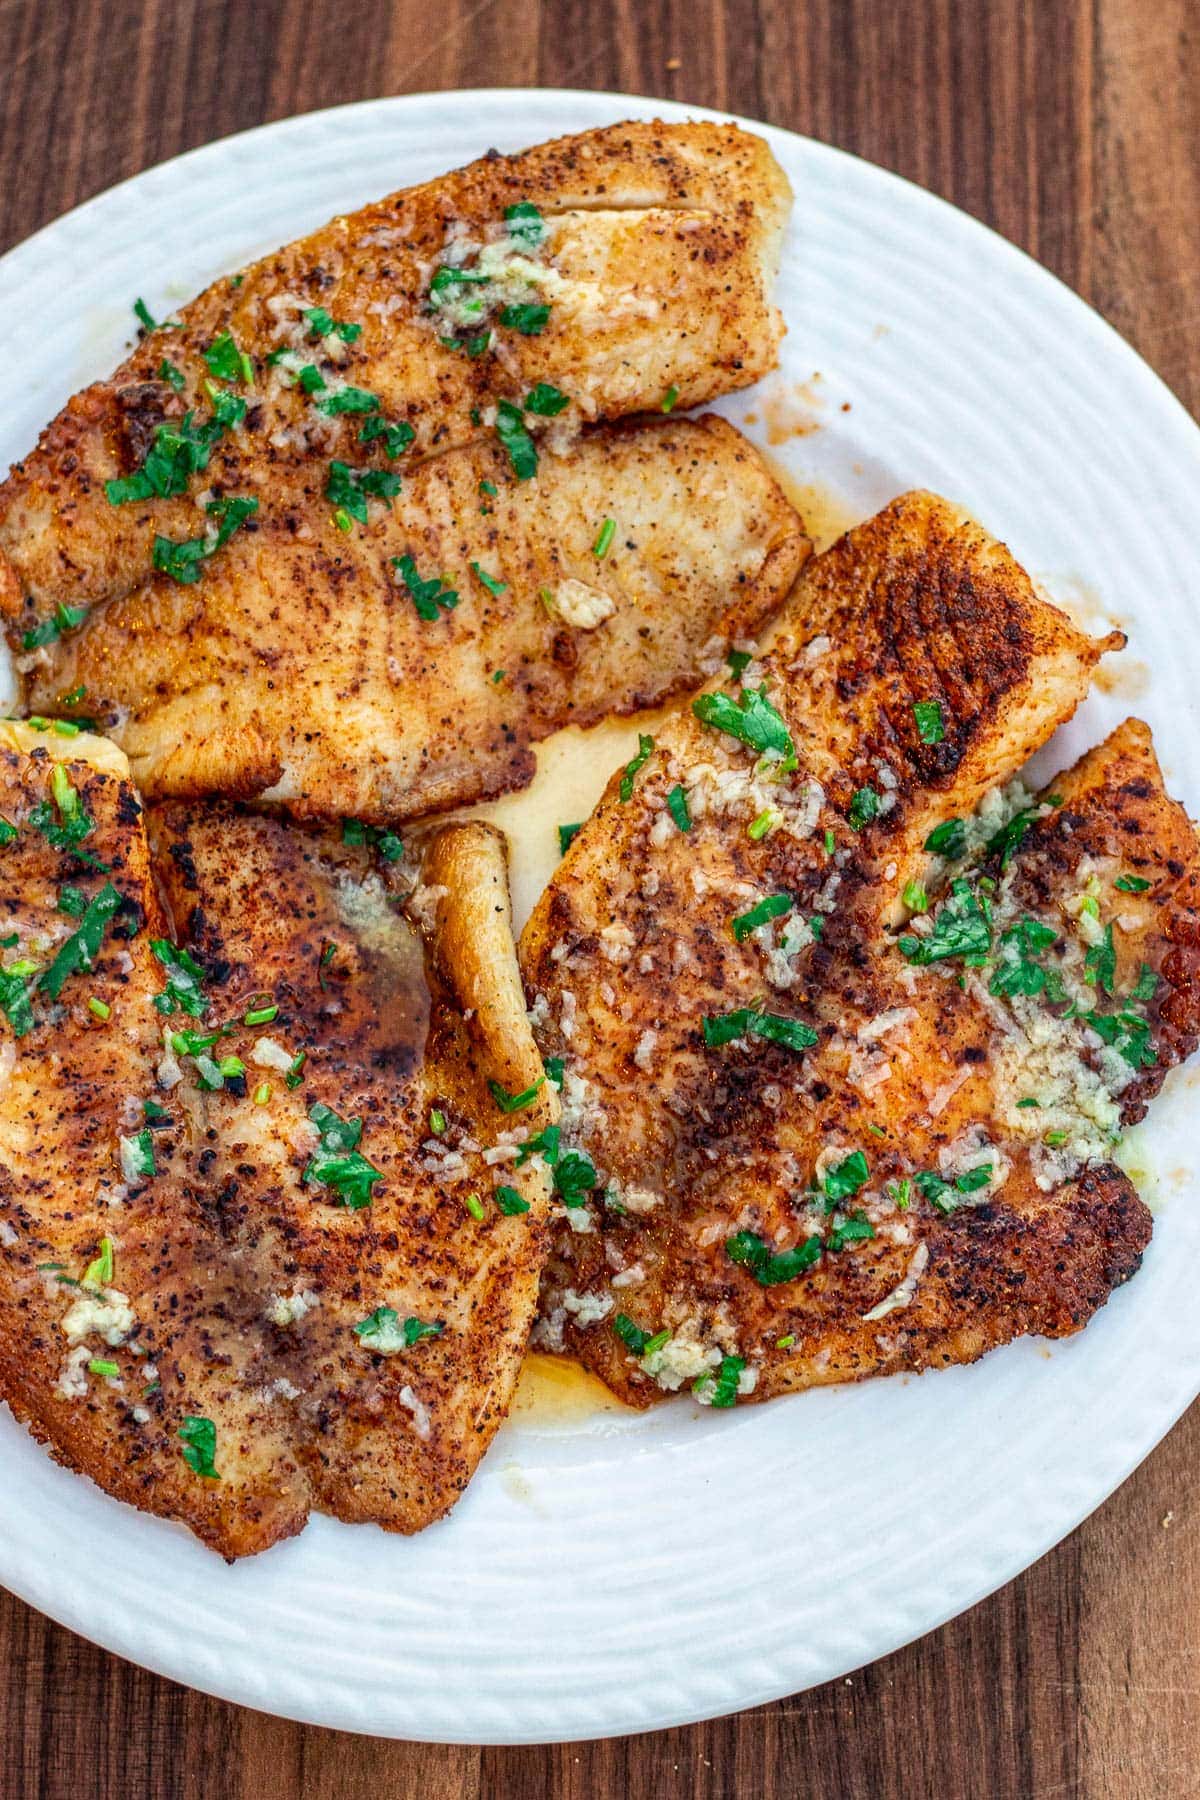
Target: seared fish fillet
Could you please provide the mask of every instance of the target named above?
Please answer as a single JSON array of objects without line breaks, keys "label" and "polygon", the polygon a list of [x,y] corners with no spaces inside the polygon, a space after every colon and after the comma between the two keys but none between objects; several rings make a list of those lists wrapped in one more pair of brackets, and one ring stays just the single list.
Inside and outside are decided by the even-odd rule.
[{"label": "seared fish fillet", "polygon": [[1008,778],[1079,702],[1100,649],[1040,599],[1008,553],[944,503],[919,493],[899,501],[808,566],[769,655],[673,716],[641,771],[616,776],[527,926],[520,953],[539,1043],[563,1085],[562,1140],[541,1143],[561,1194],[537,1340],[578,1356],[630,1404],[645,1406],[688,1384],[702,1401],[721,1406],[830,1381],[969,1360],[1023,1332],[1072,1333],[1138,1265],[1151,1219],[1113,1157],[1116,1142],[1200,1030],[1200,856],[1187,816],[1165,796],[1146,727],[1131,721],[1037,801]]},{"label": "seared fish fillet", "polygon": [[[546,1203],[544,1177],[483,1159],[508,1122],[485,1083],[519,1094],[542,1073],[525,1019],[509,925],[503,851],[494,833],[452,826],[430,838],[422,855],[371,868],[371,851],[228,810],[167,810],[154,821],[159,875],[182,936],[179,951],[167,944],[140,807],[119,755],[98,738],[0,751],[1,813],[17,833],[4,850],[6,911],[17,942],[4,952],[5,1078],[0,1097],[0,1395],[57,1457],[123,1500],[184,1523],[228,1558],[259,1550],[300,1530],[311,1509],[412,1532],[445,1512],[465,1485],[508,1404],[535,1304]],[[538,1091],[529,1110],[548,1121],[554,1103]],[[396,903],[417,879],[408,916]]]},{"label": "seared fish fillet", "polygon": [[100,721],[127,750],[136,782],[147,795],[271,794],[297,813],[398,821],[521,786],[535,772],[531,743],[557,728],[647,706],[696,683],[720,661],[727,641],[755,634],[786,596],[809,548],[796,515],[747,441],[721,419],[711,417],[596,429],[563,456],[544,455],[538,480],[513,483],[501,448],[483,441],[419,465],[394,503],[349,537],[332,526],[317,469],[295,510],[266,511],[223,550],[196,584],[180,585],[164,573],[90,612],[85,625],[36,651],[28,701],[35,712],[79,711]]},{"label": "seared fish fillet", "polygon": [[[783,325],[769,298],[790,197],[787,181],[764,142],[731,126],[627,123],[563,139],[514,156],[489,155],[454,174],[387,197],[213,285],[179,315],[178,328],[151,330],[114,375],[74,397],[0,489],[0,551],[9,559],[2,597],[13,612],[31,595],[30,616],[45,617],[58,604],[83,607],[130,592],[150,567],[154,537],[190,540],[205,523],[194,502],[197,490],[249,496],[284,511],[299,466],[313,459],[389,475],[398,464],[493,434],[498,403],[515,406],[535,433],[545,421],[530,398],[541,383],[566,391],[568,424],[673,405],[689,408],[751,383],[774,364]],[[158,429],[187,415],[210,436],[202,474],[179,487],[167,480],[138,503],[109,504],[105,483],[141,471]]]}]

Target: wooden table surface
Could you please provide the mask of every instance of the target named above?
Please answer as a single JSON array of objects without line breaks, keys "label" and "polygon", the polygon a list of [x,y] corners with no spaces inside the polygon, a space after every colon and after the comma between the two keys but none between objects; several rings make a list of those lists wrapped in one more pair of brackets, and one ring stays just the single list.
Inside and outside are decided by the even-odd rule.
[{"label": "wooden table surface", "polygon": [[[1200,394],[1200,4],[1168,0],[807,0],[302,0],[0,0],[0,248],[5,248],[94,193],[175,153],[267,120],[360,98],[440,88],[527,85],[621,89],[723,108],[823,138],[910,177],[984,220],[1048,265],[1120,329],[1195,412]],[[1141,1470],[1085,1525],[1021,1579],[950,1626],[846,1681],[721,1722],[615,1742],[510,1750],[395,1745],[282,1723],[187,1691],[101,1652],[0,1594],[0,1795],[5,1800],[227,1800],[305,1795],[305,1800],[541,1800],[541,1796],[871,1800],[1029,1796],[1115,1800],[1200,1794],[1200,1571],[1193,1475],[1200,1457],[1200,1408],[1194,1408]]]}]

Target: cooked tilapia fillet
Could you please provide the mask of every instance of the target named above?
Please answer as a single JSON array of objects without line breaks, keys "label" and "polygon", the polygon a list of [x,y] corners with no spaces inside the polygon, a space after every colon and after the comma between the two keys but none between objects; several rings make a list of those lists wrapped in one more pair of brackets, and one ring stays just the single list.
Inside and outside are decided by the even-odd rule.
[{"label": "cooked tilapia fillet", "polygon": [[[759,689],[795,746],[795,769],[680,709],[622,799],[618,776],[572,846],[521,939],[522,964],[542,1052],[562,1061],[563,1131],[547,1162],[574,1152],[558,1214],[537,1336],[578,1356],[630,1403],[645,1406],[687,1385],[715,1405],[863,1375],[965,1361],[1023,1332],[1071,1333],[1137,1268],[1151,1220],[1112,1155],[1124,1123],[1139,1116],[1169,1067],[1195,1048],[1200,1021],[1197,839],[1182,810],[1165,798],[1146,728],[1132,721],[1038,800],[1005,783],[1081,698],[1099,649],[1040,599],[1009,555],[940,501],[908,495],[808,567],[770,655],[742,672],[740,698]],[[901,881],[924,859],[924,892]],[[932,826],[945,856],[924,851]]]},{"label": "cooked tilapia fillet", "polygon": [[[0,752],[3,816],[19,830],[4,852],[7,910],[19,942],[6,951],[5,1012],[23,1026],[17,990],[33,989],[31,1029],[6,1034],[0,1112],[0,1394],[56,1456],[125,1501],[182,1522],[230,1558],[299,1532],[311,1509],[412,1532],[445,1512],[465,1485],[507,1406],[535,1302],[546,1201],[542,1177],[482,1158],[508,1122],[486,1087],[487,1077],[518,1093],[541,1074],[525,1020],[509,926],[503,849],[490,831],[452,826],[430,838],[423,856],[373,870],[369,851],[230,810],[168,809],[154,821],[159,875],[192,964],[167,972],[152,948],[165,937],[137,794],[101,739],[45,740],[45,748]],[[94,828],[74,847],[112,866],[106,874],[49,843],[37,823],[49,786],[49,752],[70,756],[66,773]],[[98,904],[111,885],[121,900],[90,959],[48,996],[27,965],[43,970],[93,915],[60,910]],[[414,880],[419,936],[394,901]],[[493,1193],[501,1181],[530,1208],[502,1214]],[[529,1110],[547,1119],[554,1102],[537,1093]]]},{"label": "cooked tilapia fillet", "polygon": [[[151,330],[113,376],[74,397],[0,489],[0,550],[8,559],[5,600],[11,612],[31,595],[30,616],[44,617],[58,603],[84,606],[131,591],[149,568],[154,535],[183,539],[197,534],[196,490],[255,495],[265,511],[284,502],[298,463],[312,459],[391,470],[383,437],[364,440],[362,412],[327,413],[321,408],[348,386],[375,396],[380,420],[413,432],[406,462],[490,434],[499,400],[522,404],[538,382],[556,385],[571,399],[564,422],[618,417],[671,402],[687,409],[752,382],[774,365],[783,325],[769,297],[791,192],[765,142],[730,125],[625,123],[567,138],[512,156],[491,155],[436,181],[391,195],[214,284],[180,313],[178,328]],[[212,415],[214,382],[249,402],[244,421],[225,432],[186,494],[113,507],[105,498],[105,482],[140,469],[158,425],[193,411],[197,425]],[[214,371],[204,358],[227,331],[251,361],[251,380]],[[298,377],[306,366],[326,385],[310,394]],[[527,310],[549,307],[544,322]]]},{"label": "cooked tilapia fillet", "polygon": [[[520,786],[534,774],[531,743],[561,726],[650,705],[703,679],[730,640],[755,634],[785,597],[809,548],[800,521],[751,446],[725,421],[711,417],[596,429],[562,456],[544,455],[537,481],[512,483],[500,448],[483,441],[418,466],[397,501],[349,537],[331,526],[316,472],[308,511],[264,514],[215,557],[199,582],[182,587],[165,574],[92,611],[84,627],[39,650],[28,697],[35,712],[61,712],[63,695],[76,693],[75,709],[98,718],[128,752],[137,784],[149,795],[272,794],[296,813],[401,820]],[[418,607],[396,558],[444,595]],[[317,519],[316,529],[297,528],[297,516]]]}]

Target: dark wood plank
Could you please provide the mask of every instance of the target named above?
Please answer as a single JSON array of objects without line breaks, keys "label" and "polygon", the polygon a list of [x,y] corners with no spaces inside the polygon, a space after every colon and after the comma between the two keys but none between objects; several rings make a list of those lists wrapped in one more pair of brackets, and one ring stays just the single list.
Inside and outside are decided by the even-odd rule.
[{"label": "dark wood plank", "polygon": [[[0,246],[7,247],[94,192],[176,152],[269,119],[383,93],[466,86],[531,84],[622,89],[741,111],[836,143],[944,194],[1037,256],[1111,319],[1195,411],[1200,404],[1200,18],[1192,0],[915,0],[905,8],[854,0],[507,0],[62,0],[0,0],[5,62],[0,118]],[[1097,1515],[1025,1576],[954,1624],[841,1683],[724,1721],[614,1743],[485,1751],[388,1744],[294,1726],[190,1693],[97,1650],[0,1595],[0,1795],[60,1800],[259,1800],[264,1793],[350,1800],[541,1800],[544,1795],[843,1800],[974,1800],[975,1796],[1153,1800],[1200,1792],[1200,1574],[1193,1475],[1200,1458],[1199,1409]],[[631,1620],[631,1680],[643,1627]]]}]

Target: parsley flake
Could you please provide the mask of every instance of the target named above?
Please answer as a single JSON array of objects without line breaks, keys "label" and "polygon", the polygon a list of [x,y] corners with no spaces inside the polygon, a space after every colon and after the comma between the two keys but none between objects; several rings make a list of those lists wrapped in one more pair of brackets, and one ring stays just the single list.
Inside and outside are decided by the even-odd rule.
[{"label": "parsley flake", "polygon": [[514,474],[518,480],[530,479],[537,473],[538,455],[535,444],[526,427],[521,410],[509,401],[502,400],[498,403],[495,430],[500,443],[507,454]]},{"label": "parsley flake", "polygon": [[881,796],[871,786],[863,786],[853,794],[847,814],[849,824],[856,830],[860,830],[881,815]]},{"label": "parsley flake", "polygon": [[631,800],[637,775],[645,765],[655,748],[655,739],[651,736],[639,733],[639,743],[638,752],[625,767],[619,786],[619,798],[622,803],[627,803]]},{"label": "parsley flake", "polygon": [[198,1475],[212,1479],[220,1479],[215,1463],[217,1440],[217,1430],[213,1421],[203,1416],[186,1416],[177,1433],[184,1445],[183,1456],[188,1466]]},{"label": "parsley flake", "polygon": [[57,1000],[67,979],[76,972],[92,970],[110,921],[122,903],[122,896],[111,883],[106,883],[85,908],[77,929],[63,942],[52,962],[40,979],[38,986],[52,1000]]},{"label": "parsley flake", "polygon": [[692,820],[689,809],[686,791],[681,784],[676,784],[667,794],[667,810],[680,832],[687,834],[692,828]]},{"label": "parsley flake", "polygon": [[943,715],[940,703],[936,701],[918,701],[913,704],[913,714],[921,742],[930,745],[940,744],[945,736]]},{"label": "parsley flake", "polygon": [[740,1008],[721,1015],[702,1017],[703,1039],[707,1047],[719,1047],[751,1034],[799,1052],[818,1043],[818,1034],[800,1021],[751,1008]]},{"label": "parsley flake", "polygon": [[740,943],[761,926],[790,912],[794,904],[792,895],[780,892],[767,897],[743,914],[735,916],[732,921],[732,930],[735,940]]},{"label": "parsley flake", "polygon": [[445,588],[439,576],[421,578],[411,556],[407,554],[391,559],[411,597],[419,617],[426,622],[436,622],[444,611],[448,612],[457,606],[459,597],[457,591]]},{"label": "parsley flake", "polygon": [[817,1263],[822,1253],[822,1238],[814,1233],[803,1242],[786,1251],[775,1251],[758,1233],[743,1229],[726,1239],[725,1248],[729,1260],[746,1268],[760,1286],[772,1286],[793,1280]]},{"label": "parsley flake", "polygon": [[520,1110],[531,1104],[544,1084],[546,1076],[542,1075],[530,1086],[518,1093],[511,1093],[496,1081],[489,1079],[487,1085],[492,1096],[500,1110],[506,1114],[511,1114]]},{"label": "parsley flake", "polygon": [[539,382],[525,395],[524,410],[543,417],[556,417],[564,411],[570,403],[567,395],[551,384]]},{"label": "parsley flake", "polygon": [[315,1181],[332,1189],[338,1197],[337,1203],[359,1211],[372,1203],[372,1187],[384,1177],[357,1149],[362,1133],[362,1122],[360,1118],[343,1119],[324,1103],[316,1102],[309,1109],[309,1118],[317,1127],[320,1137],[319,1147],[303,1171],[302,1181]]}]

